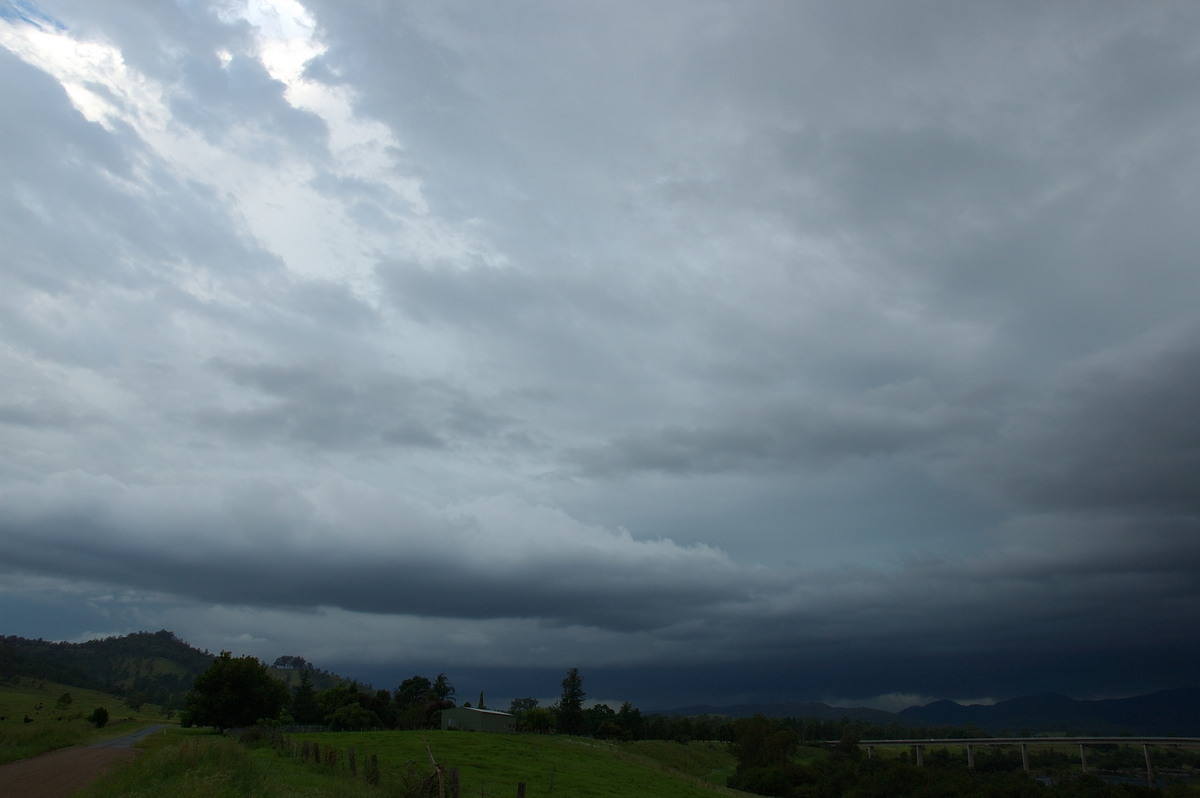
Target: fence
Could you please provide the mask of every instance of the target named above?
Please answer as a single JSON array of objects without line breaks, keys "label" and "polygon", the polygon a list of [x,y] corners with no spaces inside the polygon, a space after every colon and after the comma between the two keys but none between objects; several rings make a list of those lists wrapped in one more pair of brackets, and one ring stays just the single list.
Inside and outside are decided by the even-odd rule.
[{"label": "fence", "polygon": [[[246,743],[263,738],[275,750],[294,759],[331,770],[340,771],[354,778],[361,777],[367,785],[378,786],[381,780],[380,764],[376,753],[360,757],[355,748],[347,747],[344,752],[329,744],[321,745],[318,741],[296,740],[289,736],[280,727],[267,730],[253,729],[244,731],[240,737]],[[407,794],[413,798],[432,796],[439,798],[461,798],[458,768],[447,768],[436,762],[430,749],[426,744],[432,770],[424,775],[418,772],[414,763],[409,763],[409,769],[403,779]],[[516,798],[526,798],[526,783],[518,782],[516,789]],[[291,727],[299,729],[297,733],[324,731],[324,727]]]}]

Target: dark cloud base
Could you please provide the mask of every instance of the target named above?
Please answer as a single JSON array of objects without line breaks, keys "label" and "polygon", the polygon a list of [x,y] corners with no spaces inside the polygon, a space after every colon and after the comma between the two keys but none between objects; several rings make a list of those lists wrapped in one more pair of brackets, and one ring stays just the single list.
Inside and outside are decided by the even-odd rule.
[{"label": "dark cloud base", "polygon": [[0,603],[18,633],[66,637],[167,627],[209,649],[302,655],[384,685],[430,669],[447,671],[464,691],[552,696],[566,666],[584,667],[592,696],[645,705],[867,697],[891,693],[998,698],[1049,689],[1084,698],[1195,684],[1200,585],[1200,344],[1199,297],[1200,97],[1193,50],[1200,5],[1008,8],[957,3],[741,6],[712,3],[521,5],[358,4],[310,0],[273,17],[270,7],[209,2],[104,4],[71,0],[0,6],[0,245],[0,552]]}]

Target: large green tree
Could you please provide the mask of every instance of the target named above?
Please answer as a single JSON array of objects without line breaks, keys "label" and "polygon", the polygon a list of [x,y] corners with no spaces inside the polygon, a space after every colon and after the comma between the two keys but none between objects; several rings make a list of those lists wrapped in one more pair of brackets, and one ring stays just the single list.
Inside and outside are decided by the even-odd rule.
[{"label": "large green tree", "polygon": [[253,725],[260,719],[276,719],[289,703],[290,696],[286,685],[272,677],[263,663],[251,656],[233,658],[230,652],[223,651],[206,671],[196,678],[192,691],[188,694],[181,720],[184,726],[212,726],[222,733],[225,729]]},{"label": "large green tree", "polygon": [[456,706],[453,698],[456,690],[444,674],[439,674],[433,682],[422,676],[414,676],[401,683],[393,696],[396,727],[414,729],[432,727],[436,727],[440,711]]},{"label": "large green tree", "polygon": [[578,668],[572,667],[562,682],[562,693],[556,708],[558,729],[561,733],[572,734],[580,734],[586,731],[586,719],[583,708],[583,702],[586,694],[582,687],[583,681]]}]

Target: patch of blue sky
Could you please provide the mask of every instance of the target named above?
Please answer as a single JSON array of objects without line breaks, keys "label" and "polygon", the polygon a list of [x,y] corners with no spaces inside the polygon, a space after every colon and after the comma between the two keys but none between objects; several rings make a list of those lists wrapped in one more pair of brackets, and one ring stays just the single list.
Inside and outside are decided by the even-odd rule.
[{"label": "patch of blue sky", "polygon": [[59,31],[66,30],[67,26],[59,20],[46,13],[30,0],[0,0],[0,18],[28,23],[42,29],[49,27]]}]

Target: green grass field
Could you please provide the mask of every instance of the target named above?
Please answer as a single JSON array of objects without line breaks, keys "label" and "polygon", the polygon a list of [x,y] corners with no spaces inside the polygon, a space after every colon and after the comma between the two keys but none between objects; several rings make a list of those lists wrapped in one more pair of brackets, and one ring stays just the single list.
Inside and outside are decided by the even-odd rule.
[{"label": "green grass field", "polygon": [[[464,732],[377,732],[297,735],[290,740],[318,742],[324,752],[338,750],[338,764],[333,767],[292,758],[290,745],[281,750],[265,746],[252,748],[201,730],[174,730],[147,740],[147,753],[134,763],[115,772],[84,793],[85,798],[107,798],[170,795],[174,798],[210,798],[306,796],[326,798],[382,798],[411,795],[411,790],[433,771],[428,751],[445,769],[458,768],[462,796],[516,796],[518,782],[526,782],[526,797],[559,796],[570,798],[637,798],[711,798],[718,795],[745,795],[719,786],[734,766],[724,744],[647,742],[621,744],[558,736],[489,734]],[[363,775],[368,755],[377,755],[381,774],[379,786],[366,785]],[[358,776],[352,776],[347,765],[347,748],[357,750]]]},{"label": "green grass field", "polygon": [[371,787],[341,772],[281,758],[269,749],[252,750],[230,737],[222,737],[205,730],[174,728],[164,735],[153,735],[138,746],[145,751],[135,762],[119,767],[79,794],[79,798],[155,798],[166,795],[176,798],[387,798],[408,795],[405,791]]},{"label": "green grass field", "polygon": [[342,749],[354,746],[360,758],[373,753],[379,757],[383,774],[402,775],[410,766],[421,773],[430,769],[430,753],[444,767],[458,769],[462,795],[515,795],[518,782],[525,782],[528,797],[554,795],[602,798],[613,796],[660,796],[664,798],[694,798],[736,794],[722,786],[736,764],[725,745],[696,742],[688,744],[649,741],[626,744],[563,736],[490,734],[454,731],[426,732],[367,732],[351,734],[316,734],[297,737]]},{"label": "green grass field", "polygon": [[[126,733],[151,722],[164,722],[159,707],[145,705],[136,714],[123,704],[120,698],[106,693],[31,679],[24,679],[0,687],[0,763],[18,760],[53,749],[86,743]],[[85,719],[99,706],[110,712],[110,723],[103,729],[97,729]],[[71,697],[70,704],[58,706],[59,699],[68,692]],[[24,717],[32,718],[32,722],[26,723]]]}]

